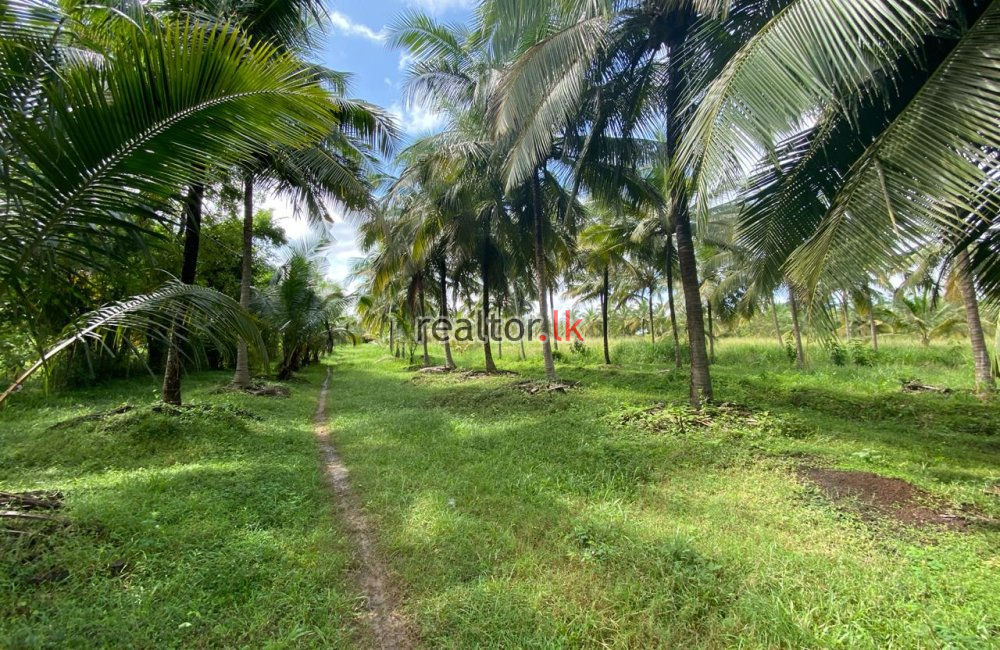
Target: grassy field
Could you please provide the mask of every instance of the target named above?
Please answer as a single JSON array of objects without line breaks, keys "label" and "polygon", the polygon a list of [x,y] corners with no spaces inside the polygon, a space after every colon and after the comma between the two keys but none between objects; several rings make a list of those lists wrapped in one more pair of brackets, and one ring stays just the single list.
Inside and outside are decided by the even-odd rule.
[{"label": "grassy field", "polygon": [[[684,407],[687,376],[656,363],[603,368],[591,357],[565,352],[560,378],[582,384],[568,393],[527,394],[510,386],[524,377],[415,376],[377,347],[353,351],[338,359],[331,384],[333,431],[361,494],[381,525],[381,543],[407,594],[407,610],[427,646],[580,647],[992,647],[1000,636],[1000,532],[978,525],[964,532],[906,528],[889,521],[867,520],[830,503],[797,473],[804,463],[864,470],[906,479],[955,507],[965,503],[987,516],[1000,517],[1000,499],[983,491],[1000,480],[1000,410],[967,394],[902,394],[900,377],[959,386],[971,386],[970,363],[961,348],[884,345],[877,367],[839,367],[817,360],[805,374],[795,371],[775,344],[723,341],[714,368],[718,398],[753,407],[754,423],[720,417],[709,426],[697,425]],[[613,359],[642,361],[650,350],[628,343],[616,345]],[[537,377],[540,361],[512,362],[510,345],[501,367]],[[481,365],[480,349],[472,348],[460,356],[460,366]],[[655,417],[642,412],[659,401],[669,406]]]},{"label": "grassy field", "polygon": [[[509,345],[498,365],[519,375],[488,376],[417,374],[376,345],[341,350],[331,358],[330,428],[401,592],[404,611],[425,647],[997,647],[1000,625],[1000,531],[990,520],[1000,519],[1000,408],[960,390],[950,394],[903,394],[901,378],[966,389],[971,386],[971,363],[962,343],[926,347],[886,341],[873,366],[833,365],[817,347],[809,371],[797,372],[773,342],[722,340],[713,371],[718,399],[735,404],[693,413],[684,406],[688,377],[661,359],[670,353],[635,341],[614,344],[612,367],[599,366],[596,345],[586,355],[563,349],[560,378],[580,385],[566,392],[527,393],[515,384],[540,377],[540,358],[517,362]],[[0,413],[0,490],[59,489],[65,493],[67,525],[31,546],[0,537],[0,646],[25,647],[91,644],[111,646],[349,646],[366,643],[350,586],[350,556],[322,483],[310,425],[322,369],[314,369],[283,399],[212,393],[227,377],[201,374],[188,391],[192,403],[216,405],[212,412],[152,413],[154,384],[146,380],[43,399],[28,395]],[[802,475],[805,467],[845,468],[905,479],[927,493],[938,510],[966,514],[970,522],[960,530],[940,526],[912,527],[843,502],[835,503]],[[72,417],[116,407],[125,401],[140,407],[121,416],[51,428]],[[462,367],[480,367],[481,351],[474,347],[457,354]]]},{"label": "grassy field", "polygon": [[[187,381],[185,399],[210,411],[154,412],[157,383],[148,377],[54,397],[22,396],[0,413],[0,491],[57,490],[64,492],[65,508],[57,513],[72,523],[28,537],[0,534],[0,647],[119,647],[123,648],[285,646],[354,647],[356,596],[344,586],[349,553],[337,529],[320,471],[311,425],[322,371],[315,368],[293,384],[290,399],[213,392],[231,378],[229,374],[205,373]],[[113,409],[127,403],[136,409],[98,421],[72,422],[72,418]]]}]

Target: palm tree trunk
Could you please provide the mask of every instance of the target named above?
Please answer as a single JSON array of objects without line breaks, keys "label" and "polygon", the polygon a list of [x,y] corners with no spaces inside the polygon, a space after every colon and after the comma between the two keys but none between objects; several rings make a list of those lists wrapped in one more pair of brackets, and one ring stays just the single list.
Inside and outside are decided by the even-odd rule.
[{"label": "palm tree trunk", "polygon": [[497,342],[498,344],[498,358],[502,360],[503,358],[503,343],[504,337],[502,332],[503,322],[503,312],[506,301],[506,297],[505,293],[501,293],[500,299],[497,302],[497,310],[499,318],[499,323],[501,330],[498,334]]},{"label": "palm tree trunk", "polygon": [[[443,320],[448,318],[447,295],[447,262],[443,254],[439,262],[439,279],[441,296],[440,303],[440,316]],[[443,345],[446,359],[446,366],[450,369],[455,369],[456,367],[452,354],[450,343],[450,336],[446,335]]]},{"label": "palm tree trunk", "polygon": [[709,358],[710,363],[715,363],[714,339],[713,316],[711,302],[707,302],[706,305],[707,310],[708,328]]},{"label": "palm tree trunk", "polygon": [[481,263],[481,277],[483,289],[482,304],[482,316],[483,320],[482,327],[485,365],[486,372],[491,373],[497,372],[497,368],[494,361],[491,348],[490,313],[489,282],[489,274],[488,259],[484,253]]},{"label": "palm tree trunk", "polygon": [[[426,367],[431,365],[429,354],[426,327],[425,325],[421,325],[419,333],[422,342],[423,364]],[[419,288],[419,303],[421,320],[423,320],[426,315],[425,295],[423,279],[421,280]]]},{"label": "palm tree trunk", "polygon": [[995,388],[995,383],[992,371],[992,365],[981,321],[973,273],[967,249],[962,249],[956,257],[956,271],[965,309],[975,367],[976,391],[981,394],[992,392]]},{"label": "palm tree trunk", "polygon": [[539,299],[542,334],[538,337],[542,344],[544,362],[547,378],[551,381],[557,380],[550,340],[551,332],[546,294],[547,288],[545,269],[545,253],[543,245],[542,202],[539,175],[542,171],[538,169],[532,178],[532,192],[534,225],[534,248],[536,283]]},{"label": "palm tree trunk", "polygon": [[796,365],[798,369],[803,369],[805,365],[804,352],[802,342],[801,332],[798,311],[798,305],[791,287],[789,287],[789,302],[791,313],[793,330],[796,348]]},{"label": "palm tree trunk", "polygon": [[[247,173],[244,179],[244,197],[242,255],[240,294],[240,304],[245,310],[250,308],[250,293],[252,281],[253,213],[253,196],[254,182],[252,174]],[[251,380],[249,368],[249,356],[247,342],[240,338],[237,343],[237,351],[236,368],[233,380],[234,385],[241,388],[249,387]]]},{"label": "palm tree trunk", "polygon": [[[516,309],[517,317],[523,320],[525,310],[523,303],[523,298],[520,293],[515,293],[514,305]],[[520,346],[520,360],[526,360],[525,340],[526,336],[523,332],[519,340]]]},{"label": "palm tree trunk", "polygon": [[[552,286],[549,286],[549,301],[550,309],[554,311],[555,310],[554,299],[554,294]],[[553,341],[554,350],[558,351],[559,348],[558,343],[558,338],[554,336]],[[558,317],[557,320],[556,325],[558,325]]]},{"label": "palm tree trunk", "polygon": [[843,313],[844,319],[846,341],[851,343],[852,337],[849,306],[848,303],[848,294],[846,290],[844,290],[842,298]]},{"label": "palm tree trunk", "polygon": [[779,348],[784,349],[784,340],[779,321],[773,294],[770,299],[770,303],[772,319],[775,330],[777,341],[779,344]]},{"label": "palm tree trunk", "polygon": [[609,271],[606,265],[603,274],[603,284],[601,296],[602,325],[603,341],[603,349],[605,364],[610,366],[611,362],[609,352],[608,312],[609,290]]},{"label": "palm tree trunk", "polygon": [[711,401],[713,396],[706,345],[705,328],[695,254],[686,201],[685,191],[681,187],[678,199],[675,203],[677,218],[677,243],[682,285],[684,292],[691,369],[690,398],[693,406],[699,407],[703,401]]},{"label": "palm tree trunk", "polygon": [[874,312],[874,304],[870,287],[866,287],[865,290],[867,296],[869,317],[869,322],[871,342],[873,347],[873,351],[878,352],[878,337],[876,320]]},{"label": "palm tree trunk", "polygon": [[[198,255],[200,246],[200,232],[204,191],[204,185],[194,184],[189,189],[185,198],[184,213],[185,236],[181,277],[181,281],[187,284],[194,284],[197,268]],[[181,323],[175,322],[170,335],[170,343],[167,354],[161,393],[161,398],[164,403],[178,405],[182,403],[181,385],[180,350],[181,342],[176,330]]]},{"label": "palm tree trunk", "polygon": [[649,287],[649,303],[648,307],[649,325],[651,337],[651,343],[655,346],[656,341],[655,334],[654,317],[653,302],[654,288],[651,284]]},{"label": "palm tree trunk", "polygon": [[390,320],[390,329],[389,336],[390,350],[394,356],[398,357],[398,356],[395,344],[395,335],[394,320]]},{"label": "palm tree trunk", "polygon": [[667,249],[667,258],[666,263],[668,303],[669,307],[672,332],[674,347],[675,365],[678,369],[682,367],[682,356],[679,344],[679,333],[676,315],[674,295],[673,266],[673,234],[668,234]]},{"label": "palm tree trunk", "polygon": [[[686,181],[681,174],[672,190],[671,200],[675,216],[678,259],[685,303],[691,369],[690,399],[693,406],[699,407],[703,400],[711,401],[713,396],[708,357],[705,342],[705,327],[702,309],[700,287],[685,185]],[[669,122],[668,159],[673,161],[679,144],[682,130],[680,122],[683,75],[680,65],[680,57],[675,55],[686,37],[686,33],[681,33],[670,47],[668,86],[666,94],[666,112]],[[686,15],[677,28],[686,32],[690,24]]]}]

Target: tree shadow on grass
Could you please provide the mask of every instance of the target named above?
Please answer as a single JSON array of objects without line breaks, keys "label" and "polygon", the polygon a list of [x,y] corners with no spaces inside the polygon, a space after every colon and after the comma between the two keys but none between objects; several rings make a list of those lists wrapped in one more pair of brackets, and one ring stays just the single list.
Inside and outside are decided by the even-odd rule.
[{"label": "tree shadow on grass", "polygon": [[[8,549],[3,561],[9,581],[17,585],[20,599],[34,604],[7,628],[11,639],[33,640],[41,645],[62,643],[117,647],[256,644],[261,638],[290,639],[297,634],[325,636],[346,646],[352,627],[353,595],[337,591],[347,569],[347,551],[335,532],[317,534],[317,523],[328,517],[317,468],[309,459],[277,458],[273,463],[237,459],[191,462],[165,467],[113,472],[90,477],[87,486],[75,489],[65,513],[70,524],[29,548]],[[55,566],[63,573],[60,581],[39,583],[33,578]],[[324,562],[317,566],[315,558],[322,551]]]},{"label": "tree shadow on grass", "polygon": [[[590,408],[551,409],[553,403],[587,402],[579,393],[533,401],[516,392],[487,399],[498,386],[423,382],[395,391],[380,374],[353,367],[331,381],[331,433],[350,469],[358,492],[379,516],[380,542],[394,567],[405,576],[426,639],[444,644],[595,644],[628,638],[628,645],[683,643],[694,638],[723,640],[726,619],[731,615],[730,605],[746,579],[746,568],[718,557],[715,551],[669,526],[653,530],[636,527],[631,520],[649,505],[650,491],[661,482],[698,474],[718,477],[723,484],[727,464],[743,452],[705,445],[703,441],[662,437],[617,435],[596,415],[605,405],[592,399]],[[674,494],[670,497],[686,522],[719,523],[715,506]],[[806,643],[813,639],[786,615],[784,636]],[[761,547],[773,544],[754,510],[743,507],[743,517],[762,530]],[[781,620],[780,601],[773,601],[774,612],[758,611],[765,620]],[[794,489],[788,476],[772,475],[786,490]],[[799,505],[782,505],[782,516]],[[622,628],[630,637],[615,637]]]}]

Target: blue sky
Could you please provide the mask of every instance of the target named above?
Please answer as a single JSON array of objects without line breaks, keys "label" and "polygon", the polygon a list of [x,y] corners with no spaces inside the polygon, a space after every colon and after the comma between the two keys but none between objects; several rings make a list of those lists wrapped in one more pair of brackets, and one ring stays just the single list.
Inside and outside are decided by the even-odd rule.
[{"label": "blue sky", "polygon": [[[384,41],[385,28],[401,13],[414,10],[423,11],[445,22],[463,22],[471,18],[473,0],[330,0],[327,5],[331,20],[323,43],[313,57],[326,66],[352,75],[350,95],[378,105],[392,113],[405,137],[411,137],[432,131],[441,125],[440,117],[421,106],[408,106],[403,99],[404,62],[402,52],[389,48]],[[329,250],[330,269],[328,274],[331,279],[342,281],[346,278],[351,259],[359,255],[354,229],[338,214],[335,224],[327,231],[335,240]],[[303,220],[293,217],[291,207],[280,197],[267,197],[263,205],[272,209],[292,239],[303,236],[308,229]]]}]

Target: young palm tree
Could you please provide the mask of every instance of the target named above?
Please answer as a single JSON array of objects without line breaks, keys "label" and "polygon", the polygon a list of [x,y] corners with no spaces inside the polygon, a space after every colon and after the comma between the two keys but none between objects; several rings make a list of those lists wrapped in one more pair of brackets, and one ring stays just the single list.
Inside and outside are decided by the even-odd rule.
[{"label": "young palm tree", "polygon": [[317,243],[293,245],[289,248],[275,270],[270,286],[258,293],[256,300],[257,312],[280,334],[282,357],[277,373],[277,379],[287,379],[304,365],[318,360],[321,351],[330,351],[336,336],[351,335],[341,322],[346,305],[346,297],[340,288],[323,280],[323,267],[318,256],[323,247]]},{"label": "young palm tree", "polygon": [[570,286],[570,294],[580,299],[586,300],[597,297],[599,301],[604,360],[605,364],[611,365],[609,346],[609,308],[611,297],[611,274],[627,273],[629,268],[625,257],[632,228],[630,223],[621,221],[615,222],[608,210],[595,211],[596,219],[579,232],[579,265],[587,278],[597,281],[573,282]]},{"label": "young palm tree", "polygon": [[134,247],[135,237],[159,237],[154,224],[167,221],[177,187],[188,186],[191,206],[211,170],[245,161],[260,151],[262,141],[297,148],[321,138],[329,117],[329,94],[305,71],[296,58],[265,43],[252,43],[236,25],[150,13],[145,4],[127,3],[113,11],[88,5],[58,6],[38,3],[5,5],[0,37],[3,59],[0,69],[0,118],[3,122],[3,191],[0,218],[0,295],[27,296],[33,272],[85,266],[95,270],[111,270],[119,261],[108,253]]}]

